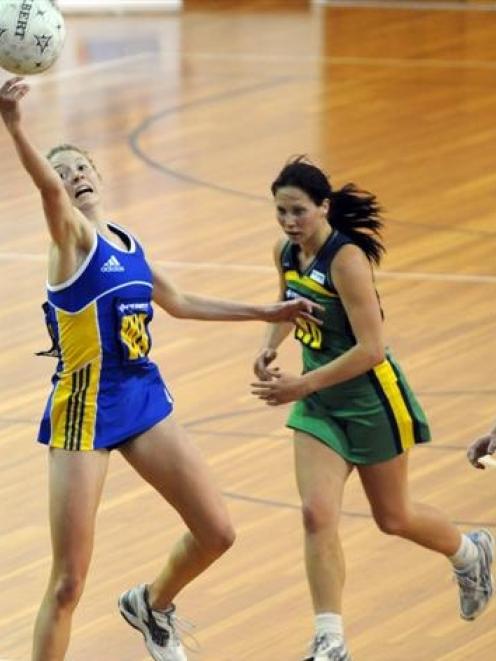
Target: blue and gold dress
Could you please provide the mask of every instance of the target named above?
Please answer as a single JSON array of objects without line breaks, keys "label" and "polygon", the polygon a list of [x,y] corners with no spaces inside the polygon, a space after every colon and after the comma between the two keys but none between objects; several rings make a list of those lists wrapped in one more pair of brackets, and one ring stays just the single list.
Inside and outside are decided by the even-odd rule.
[{"label": "blue and gold dress", "polygon": [[134,237],[118,226],[109,223],[108,229],[121,238],[128,249],[118,247],[96,232],[92,249],[79,269],[68,281],[54,286],[48,285],[48,301],[44,307],[47,326],[55,347],[59,362],[52,380],[53,387],[40,425],[39,442],[61,449],[84,451],[114,447],[147,430],[172,412],[173,402],[156,365],[148,357],[152,342],[148,327],[153,315],[152,300],[153,278],[142,248]]}]

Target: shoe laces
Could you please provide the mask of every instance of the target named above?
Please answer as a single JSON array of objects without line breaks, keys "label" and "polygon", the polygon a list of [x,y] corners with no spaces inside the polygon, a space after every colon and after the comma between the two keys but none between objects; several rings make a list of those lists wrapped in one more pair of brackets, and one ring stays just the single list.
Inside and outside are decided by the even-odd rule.
[{"label": "shoe laces", "polygon": [[199,642],[193,632],[196,628],[195,624],[188,620],[177,615],[175,611],[175,607],[165,611],[153,611],[153,616],[157,625],[163,632],[166,627],[167,632],[176,644],[182,642],[185,648],[194,653],[200,652],[201,647]]},{"label": "shoe laces", "polygon": [[325,646],[330,644],[334,641],[342,645],[343,641],[339,635],[327,632],[316,635],[312,644],[312,654],[316,654]]},{"label": "shoe laces", "polygon": [[199,653],[201,650],[201,646],[198,640],[193,633],[196,628],[196,625],[188,619],[181,617],[174,613],[172,616],[175,630],[177,631],[186,649],[193,653]]},{"label": "shoe laces", "polygon": [[[174,638],[174,630],[170,624],[168,615],[155,613],[150,609],[148,609],[148,614],[147,619],[145,622],[149,630],[153,642],[162,647],[166,646],[171,638]],[[167,619],[167,623],[162,621],[162,616]]]},{"label": "shoe laces", "polygon": [[474,593],[480,592],[481,593],[485,593],[486,589],[484,586],[479,584],[476,578],[469,574],[465,574],[455,571],[455,579],[459,586]]}]

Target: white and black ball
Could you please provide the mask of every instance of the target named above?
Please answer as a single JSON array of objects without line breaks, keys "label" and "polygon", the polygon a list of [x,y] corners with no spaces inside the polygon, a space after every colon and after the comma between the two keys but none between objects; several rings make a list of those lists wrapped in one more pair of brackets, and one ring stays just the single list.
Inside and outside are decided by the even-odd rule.
[{"label": "white and black ball", "polygon": [[0,0],[0,66],[13,74],[28,75],[41,73],[50,67],[60,55],[65,40],[65,27],[63,15],[54,0]]}]

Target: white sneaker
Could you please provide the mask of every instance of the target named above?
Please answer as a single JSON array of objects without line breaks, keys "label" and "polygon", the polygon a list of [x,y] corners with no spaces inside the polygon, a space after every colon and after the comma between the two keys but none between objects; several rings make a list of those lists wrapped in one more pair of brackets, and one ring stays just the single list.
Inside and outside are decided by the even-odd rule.
[{"label": "white sneaker", "polygon": [[119,597],[118,604],[121,615],[130,625],[142,632],[148,650],[154,661],[188,661],[176,628],[175,606],[171,605],[166,611],[156,611],[151,609],[148,599],[148,589],[146,585],[139,585],[125,592]]},{"label": "white sneaker", "polygon": [[466,620],[474,620],[485,609],[493,595],[494,590],[492,572],[492,567],[494,552],[494,540],[492,534],[487,530],[481,529],[468,533],[468,536],[473,542],[477,548],[478,558],[474,565],[465,570],[454,570],[455,576],[459,586],[460,596],[460,616]]},{"label": "white sneaker", "polygon": [[305,657],[304,661],[351,661],[351,656],[348,651],[344,640],[341,636],[331,633],[325,632],[315,636],[311,646],[310,656]]}]

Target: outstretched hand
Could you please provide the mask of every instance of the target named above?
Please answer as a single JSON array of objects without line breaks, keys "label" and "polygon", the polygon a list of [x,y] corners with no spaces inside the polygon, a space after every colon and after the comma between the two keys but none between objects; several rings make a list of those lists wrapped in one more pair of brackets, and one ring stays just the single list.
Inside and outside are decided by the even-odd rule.
[{"label": "outstretched hand", "polygon": [[470,463],[477,469],[485,469],[484,464],[479,461],[484,455],[491,455],[496,452],[496,433],[491,433],[479,438],[470,445],[467,450],[467,457]]},{"label": "outstretched hand", "polygon": [[304,298],[297,298],[287,301],[282,301],[272,305],[268,306],[268,311],[266,320],[270,322],[292,322],[298,325],[300,320],[305,320],[310,321],[320,326],[324,322],[315,315],[315,313],[324,311],[324,307],[314,302]]},{"label": "outstretched hand", "polygon": [[0,114],[8,130],[12,130],[20,123],[21,115],[19,103],[29,90],[29,86],[25,83],[22,77],[17,76],[10,79],[5,82],[0,89]]}]

